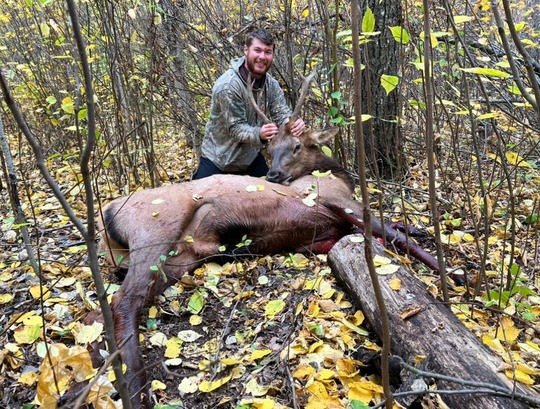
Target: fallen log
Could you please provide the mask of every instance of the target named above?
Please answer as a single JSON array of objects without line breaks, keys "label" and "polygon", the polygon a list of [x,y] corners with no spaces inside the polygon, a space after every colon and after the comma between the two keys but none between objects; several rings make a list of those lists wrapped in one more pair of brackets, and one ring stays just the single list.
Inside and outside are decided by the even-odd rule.
[{"label": "fallen log", "polygon": [[[378,276],[388,311],[391,334],[391,353],[400,357],[407,363],[414,363],[417,357],[426,357],[418,367],[422,370],[440,374],[499,386],[511,391],[538,398],[538,393],[519,383],[514,385],[505,375],[497,372],[503,361],[495,355],[472,333],[463,325],[447,306],[434,299],[426,290],[426,286],[401,267],[395,274]],[[372,284],[368,273],[363,244],[352,243],[348,235],[339,241],[330,252],[328,260],[336,277],[342,282],[363,312],[372,329],[381,337],[382,329]],[[449,408],[501,409],[520,408],[527,408],[531,406],[506,397],[471,393],[443,395],[442,399]],[[459,385],[441,380],[435,380],[437,390],[465,389]],[[390,281],[398,277],[402,284],[399,290],[390,289]],[[373,254],[382,254],[385,250],[376,243]],[[408,318],[402,318],[402,314],[408,310],[417,312]],[[412,383],[409,378],[405,384]]]}]

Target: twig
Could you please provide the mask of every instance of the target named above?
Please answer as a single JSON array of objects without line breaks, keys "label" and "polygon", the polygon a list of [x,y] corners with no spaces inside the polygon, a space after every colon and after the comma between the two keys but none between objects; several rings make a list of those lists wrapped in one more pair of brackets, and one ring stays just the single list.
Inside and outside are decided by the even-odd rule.
[{"label": "twig", "polygon": [[[482,388],[482,392],[475,390],[465,390],[445,391],[444,394],[450,394],[451,391],[456,394],[473,393],[488,393],[494,395],[506,397],[530,404],[540,406],[540,398],[538,398],[520,393],[502,386],[483,382],[473,381],[432,372],[423,371],[407,363],[399,356],[394,356],[398,361],[402,367],[413,373],[422,377],[432,378],[442,380],[447,382],[456,383],[463,386],[469,386],[478,388]],[[432,390],[418,391],[417,394],[432,393],[439,393],[443,391]],[[407,392],[409,395],[415,392]],[[395,396],[399,396],[397,393]]]},{"label": "twig", "polygon": [[[397,392],[393,394],[394,399],[395,398],[411,396],[419,396],[427,394],[450,395],[477,394],[487,394],[495,396],[507,396],[504,394],[499,393],[489,389],[481,389],[459,390],[436,390],[424,389],[426,390],[415,391]],[[375,409],[382,408],[385,404],[386,400],[383,401],[374,406],[370,406],[370,409]]]}]

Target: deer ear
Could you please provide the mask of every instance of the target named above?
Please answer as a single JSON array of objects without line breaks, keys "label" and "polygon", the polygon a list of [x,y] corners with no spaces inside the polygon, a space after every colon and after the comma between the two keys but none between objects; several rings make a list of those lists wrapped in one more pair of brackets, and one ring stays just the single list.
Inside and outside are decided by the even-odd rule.
[{"label": "deer ear", "polygon": [[312,130],[311,137],[315,143],[319,144],[323,144],[328,142],[338,133],[339,129],[338,127],[331,127],[333,128],[328,128],[323,130],[313,131]]}]

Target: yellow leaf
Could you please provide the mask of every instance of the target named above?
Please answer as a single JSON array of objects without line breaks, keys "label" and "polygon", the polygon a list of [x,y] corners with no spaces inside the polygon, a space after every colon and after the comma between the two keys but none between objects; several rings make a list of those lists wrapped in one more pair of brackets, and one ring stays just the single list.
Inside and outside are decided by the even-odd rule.
[{"label": "yellow leaf", "polygon": [[440,239],[443,244],[456,244],[461,242],[461,238],[457,235],[455,234],[451,234],[447,235],[442,233],[440,235]]},{"label": "yellow leaf", "polygon": [[309,347],[308,352],[311,353],[316,352],[316,350],[320,347],[324,345],[324,341],[322,340],[320,340],[315,342]]},{"label": "yellow leaf", "polygon": [[202,392],[209,392],[213,391],[217,389],[228,382],[231,379],[231,375],[229,375],[215,381],[204,381],[199,384],[199,390]]},{"label": "yellow leaf", "polygon": [[376,267],[376,273],[380,275],[390,275],[395,273],[399,270],[399,266],[394,264],[388,264],[386,265],[382,265],[378,267]]},{"label": "yellow leaf", "polygon": [[272,319],[278,314],[285,308],[286,304],[283,300],[271,300],[266,306],[264,315],[268,317],[270,319]]},{"label": "yellow leaf", "polygon": [[249,360],[251,361],[255,361],[263,357],[272,353],[273,352],[269,349],[265,349],[263,350],[256,350],[252,352],[250,357]]},{"label": "yellow leaf", "polygon": [[510,369],[509,369],[505,371],[506,376],[510,379],[513,379],[515,374],[515,378],[520,382],[526,385],[532,385],[535,383],[533,379],[527,374],[519,370],[516,370],[515,372]]},{"label": "yellow leaf", "polygon": [[510,151],[505,154],[507,160],[510,164],[515,165],[522,167],[532,168],[533,167],[518,154],[515,152]]},{"label": "yellow leaf", "polygon": [[242,363],[242,361],[237,359],[229,358],[225,358],[220,360],[221,363],[227,366],[237,365],[241,363]]},{"label": "yellow leaf", "polygon": [[367,404],[377,396],[382,396],[383,392],[382,386],[376,384],[370,381],[363,381],[361,382],[355,382],[350,384],[349,387],[348,398],[351,400],[358,400],[366,404]]},{"label": "yellow leaf", "polygon": [[259,384],[255,378],[252,378],[246,383],[245,388],[246,392],[251,395],[255,397],[259,397],[264,396],[266,395],[269,389],[269,387],[263,386]]},{"label": "yellow leaf", "polygon": [[177,337],[173,337],[169,339],[165,342],[166,348],[164,355],[167,358],[178,358],[181,352],[182,341],[178,338]]},{"label": "yellow leaf", "polygon": [[193,342],[202,337],[202,335],[195,331],[191,330],[183,330],[178,333],[178,338],[182,340],[184,342]]},{"label": "yellow leaf", "polygon": [[310,396],[307,404],[303,409],[325,409],[342,408],[343,406],[338,397],[332,397],[322,398],[314,396]]},{"label": "yellow leaf", "polygon": [[336,373],[333,371],[332,370],[323,368],[323,369],[320,370],[316,377],[318,379],[322,381],[324,381],[332,379],[336,376]]},{"label": "yellow leaf", "polygon": [[379,255],[375,255],[375,257],[373,257],[373,261],[375,266],[379,266],[384,265],[391,264],[391,259]]},{"label": "yellow leaf", "polygon": [[310,194],[303,199],[302,198],[302,202],[307,206],[310,207],[314,207],[316,204],[315,198],[316,199],[318,195],[316,192],[314,192]]},{"label": "yellow leaf", "polygon": [[395,291],[399,291],[401,288],[401,281],[399,278],[395,278],[391,280],[389,284],[390,288]]},{"label": "yellow leaf", "polygon": [[313,318],[317,317],[320,313],[320,307],[318,303],[314,300],[312,300],[308,308],[307,314],[308,316]]},{"label": "yellow leaf", "polygon": [[482,342],[486,345],[497,351],[505,353],[505,349],[500,342],[500,340],[495,338],[491,335],[485,334],[482,338]]},{"label": "yellow leaf", "polygon": [[357,310],[353,316],[354,319],[351,320],[354,325],[360,325],[364,322],[365,318],[365,317],[364,313],[360,310]]},{"label": "yellow leaf", "polygon": [[512,319],[507,316],[503,316],[497,332],[497,338],[502,341],[505,341],[511,344],[515,342],[521,331],[521,329],[516,328],[514,323]]},{"label": "yellow leaf", "polygon": [[474,17],[463,15],[455,15],[454,18],[454,22],[456,25],[464,23],[472,20],[473,18]]},{"label": "yellow leaf", "polygon": [[25,325],[18,328],[14,331],[14,337],[16,342],[20,344],[31,344],[41,337],[41,332],[40,325]]},{"label": "yellow leaf", "polygon": [[18,382],[25,385],[31,386],[35,383],[38,378],[38,374],[37,373],[32,371],[28,371],[20,375]]},{"label": "yellow leaf", "polygon": [[167,341],[167,337],[164,333],[160,332],[156,332],[151,336],[149,340],[150,344],[157,347],[161,347],[166,346]]},{"label": "yellow leaf", "polygon": [[352,236],[349,236],[349,241],[353,243],[363,243],[364,241],[364,236],[360,235],[356,235]]},{"label": "yellow leaf", "polygon": [[300,253],[296,253],[291,255],[286,259],[286,264],[287,262],[289,266],[297,268],[301,268],[306,267],[309,263],[309,259],[304,255]]},{"label": "yellow leaf", "polygon": [[198,388],[198,384],[199,380],[197,376],[192,376],[194,377],[189,377],[183,378],[179,385],[178,384],[178,389],[182,394],[192,393],[196,392]]},{"label": "yellow leaf", "polygon": [[0,304],[6,304],[11,302],[13,298],[12,294],[0,294]]},{"label": "yellow leaf", "polygon": [[34,299],[39,299],[42,295],[44,300],[48,299],[51,295],[50,291],[48,291],[47,287],[43,286],[36,285],[31,287],[30,286],[29,291],[30,293]]},{"label": "yellow leaf", "polygon": [[166,384],[158,380],[152,380],[151,385],[151,387],[152,391],[161,390],[165,390],[166,388]]},{"label": "yellow leaf", "polygon": [[343,323],[341,324],[343,324],[348,328],[352,330],[360,335],[367,336],[369,335],[369,332],[355,325],[344,319],[340,321]]},{"label": "yellow leaf", "polygon": [[304,365],[302,365],[298,366],[296,370],[293,373],[293,377],[300,380],[306,380],[313,377],[316,373],[315,368],[312,366],[308,364]]},{"label": "yellow leaf", "polygon": [[199,315],[191,315],[189,321],[192,326],[196,326],[201,324],[202,322],[203,321],[201,316]]},{"label": "yellow leaf", "polygon": [[158,310],[155,306],[151,306],[148,313],[148,317],[152,319],[156,318],[156,317],[158,313]]},{"label": "yellow leaf", "polygon": [[276,407],[276,402],[269,398],[255,398],[251,399],[244,399],[239,403],[242,405],[248,405],[256,409],[275,409]]},{"label": "yellow leaf", "polygon": [[75,339],[78,344],[85,345],[92,343],[100,338],[103,330],[103,324],[97,321],[90,325],[81,325],[78,332],[75,335]]},{"label": "yellow leaf", "polygon": [[328,393],[326,388],[323,383],[318,381],[314,381],[313,383],[306,388],[311,394],[318,398],[319,398],[323,399],[328,398]]},{"label": "yellow leaf", "polygon": [[530,353],[536,353],[540,352],[540,346],[533,342],[529,341],[525,342],[527,343],[519,343],[518,346],[519,344],[521,350],[526,351]]}]

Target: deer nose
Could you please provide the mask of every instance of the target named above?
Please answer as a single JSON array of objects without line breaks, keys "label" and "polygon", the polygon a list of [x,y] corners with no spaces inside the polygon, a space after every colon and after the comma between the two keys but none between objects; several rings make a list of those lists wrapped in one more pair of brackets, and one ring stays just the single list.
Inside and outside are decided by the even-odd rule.
[{"label": "deer nose", "polygon": [[270,182],[279,183],[279,182],[281,178],[281,172],[274,170],[269,170],[266,176],[266,180]]}]

